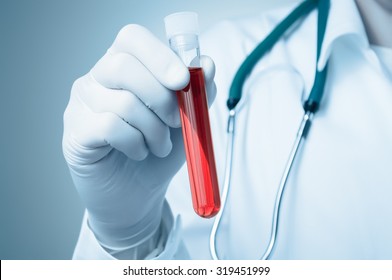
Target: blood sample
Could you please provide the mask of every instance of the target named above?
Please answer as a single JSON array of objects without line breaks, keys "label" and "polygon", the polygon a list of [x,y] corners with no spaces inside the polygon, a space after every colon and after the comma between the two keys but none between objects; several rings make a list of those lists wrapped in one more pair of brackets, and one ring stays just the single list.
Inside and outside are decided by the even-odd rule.
[{"label": "blood sample", "polygon": [[165,18],[166,30],[171,47],[188,67],[190,72],[190,81],[187,87],[177,92],[177,98],[180,112],[186,157],[191,190],[193,207],[196,213],[201,217],[208,218],[215,216],[218,212],[220,208],[220,197],[213,149],[204,77],[203,71],[200,66],[199,53],[199,47],[197,33],[197,15],[194,13],[184,12],[170,15]]}]

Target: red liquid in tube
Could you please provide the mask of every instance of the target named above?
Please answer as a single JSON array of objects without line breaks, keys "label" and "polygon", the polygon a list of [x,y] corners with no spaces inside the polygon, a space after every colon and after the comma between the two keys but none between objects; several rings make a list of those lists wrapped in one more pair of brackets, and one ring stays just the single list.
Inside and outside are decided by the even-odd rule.
[{"label": "red liquid in tube", "polygon": [[211,134],[203,70],[199,67],[189,67],[190,75],[190,84],[184,89],[177,92],[177,96],[180,113],[189,177],[192,196],[193,208],[198,215],[205,218],[209,218],[215,216],[218,212],[220,208],[220,197]]}]

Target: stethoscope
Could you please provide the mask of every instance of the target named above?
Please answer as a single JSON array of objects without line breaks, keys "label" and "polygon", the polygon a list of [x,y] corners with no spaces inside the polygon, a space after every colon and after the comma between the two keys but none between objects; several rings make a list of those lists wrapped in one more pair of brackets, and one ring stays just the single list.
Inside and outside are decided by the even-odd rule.
[{"label": "stethoscope", "polygon": [[[224,211],[231,183],[231,179],[234,147],[236,107],[241,99],[242,93],[242,89],[246,79],[256,64],[275,44],[279,39],[297,20],[310,13],[314,8],[318,8],[317,52],[317,61],[318,62],[326,28],[330,4],[330,0],[306,0],[297,7],[279,24],[275,28],[253,51],[245,60],[240,67],[235,76],[231,85],[227,102],[227,106],[229,110],[228,125],[227,129],[228,137],[226,160],[221,206],[221,210],[217,215],[214,222],[210,236],[210,252],[213,259],[219,259],[216,248],[216,237]],[[312,119],[319,107],[323,95],[327,72],[328,62],[321,71],[317,69],[317,63],[314,83],[308,98],[303,104],[304,114],[285,168],[281,178],[274,205],[273,216],[270,237],[267,248],[261,258],[263,260],[269,259],[274,249],[277,237],[281,203],[282,198],[290,172],[300,147],[307,135],[310,128]]]}]

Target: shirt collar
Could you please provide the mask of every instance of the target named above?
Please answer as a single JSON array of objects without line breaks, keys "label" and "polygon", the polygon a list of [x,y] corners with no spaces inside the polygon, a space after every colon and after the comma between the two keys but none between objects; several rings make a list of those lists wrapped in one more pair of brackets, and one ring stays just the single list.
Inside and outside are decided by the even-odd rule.
[{"label": "shirt collar", "polygon": [[324,41],[322,46],[318,63],[318,68],[319,70],[323,69],[330,55],[336,41],[341,38],[350,38],[363,47],[368,47],[369,45],[364,25],[355,2],[352,0],[331,0],[331,4],[329,14],[326,31],[324,37]]}]

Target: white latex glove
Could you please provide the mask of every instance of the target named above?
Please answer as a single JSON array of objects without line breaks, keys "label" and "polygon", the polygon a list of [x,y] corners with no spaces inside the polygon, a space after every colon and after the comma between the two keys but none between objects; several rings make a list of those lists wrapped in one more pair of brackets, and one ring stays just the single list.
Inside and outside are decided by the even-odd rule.
[{"label": "white latex glove", "polygon": [[[121,30],[109,50],[97,63],[89,73],[75,81],[71,91],[71,96],[64,115],[63,153],[70,169],[74,183],[88,210],[90,226],[101,245],[110,250],[120,250],[141,244],[155,233],[160,224],[165,193],[169,182],[185,161],[184,151],[176,96],[174,92],[183,88],[189,83],[189,72],[179,58],[164,44],[145,28],[137,25],[128,25]],[[201,61],[204,70],[210,104],[215,96],[216,88],[213,80],[215,69],[213,61],[207,57],[202,57]]]}]

